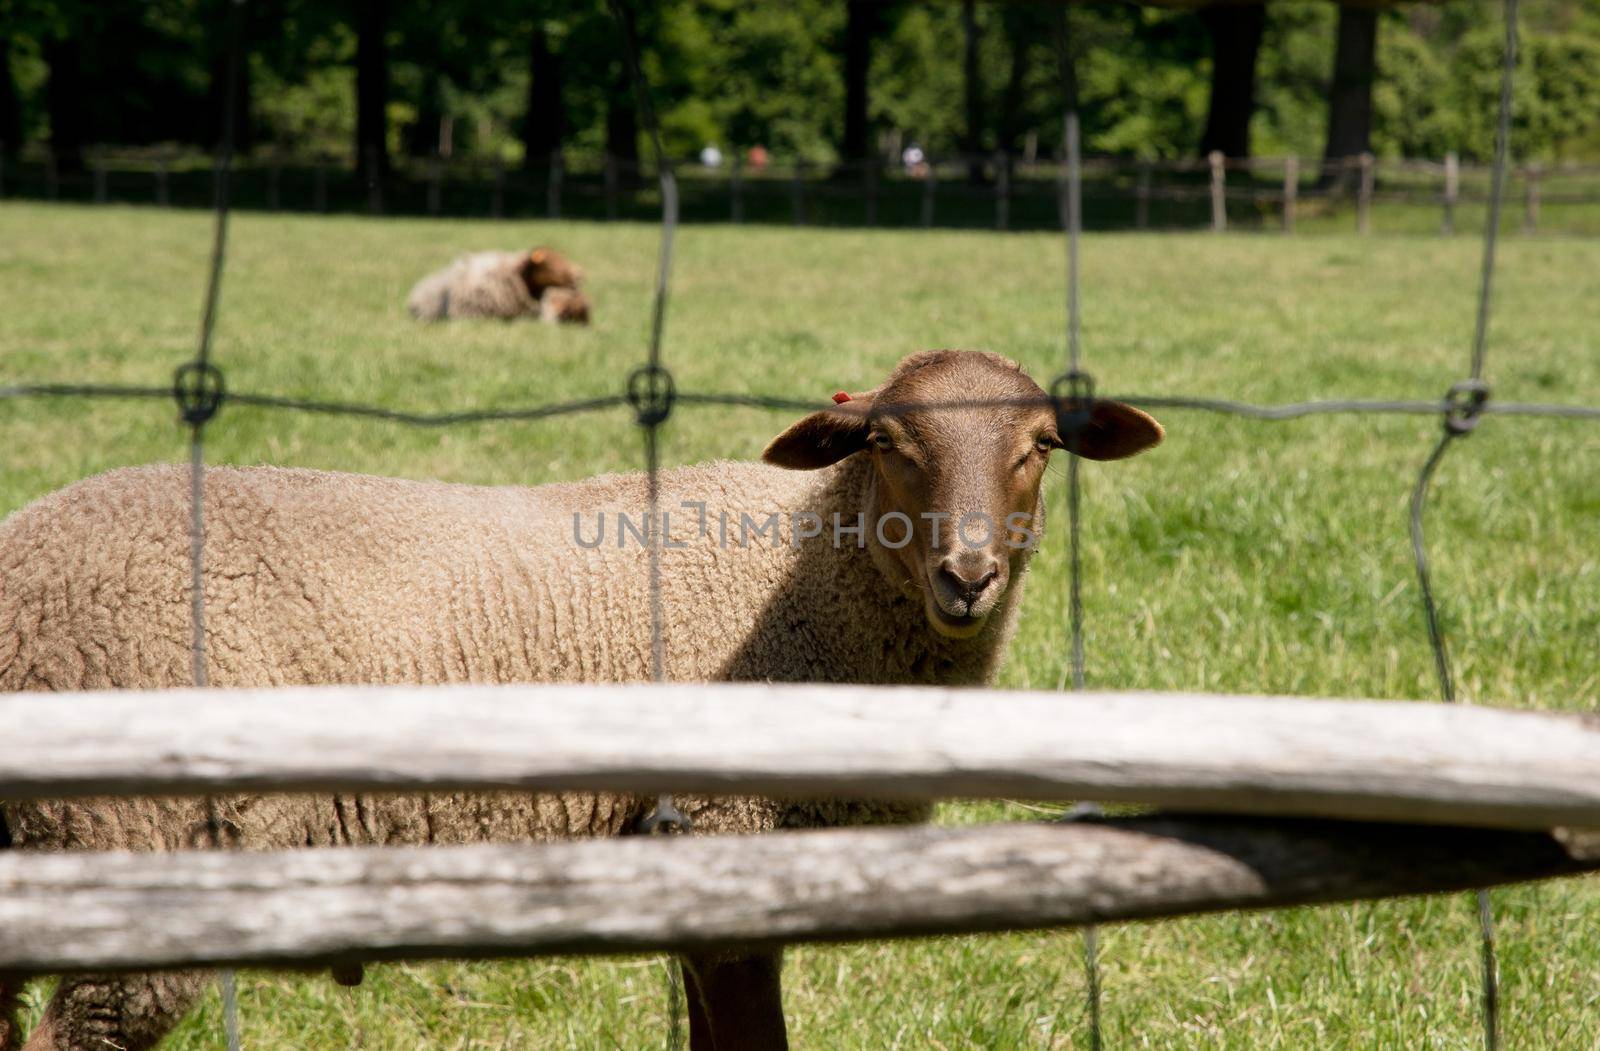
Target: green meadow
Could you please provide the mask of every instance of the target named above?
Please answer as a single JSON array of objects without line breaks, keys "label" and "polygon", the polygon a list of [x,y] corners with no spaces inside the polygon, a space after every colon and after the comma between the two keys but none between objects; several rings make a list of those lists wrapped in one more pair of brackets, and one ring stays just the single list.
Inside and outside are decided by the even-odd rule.
[{"label": "green meadow", "polygon": [[[1277,423],[1159,410],[1169,440],[1136,461],[1084,465],[1084,598],[1090,687],[1434,700],[1438,692],[1405,530],[1410,489],[1441,428],[1435,416],[1336,416]],[[519,406],[618,393],[645,353],[659,232],[652,224],[453,221],[239,214],[234,220],[214,355],[232,389],[427,410]],[[1103,394],[1177,394],[1280,403],[1324,396],[1436,399],[1467,372],[1481,252],[1475,236],[1326,234],[1089,234],[1082,247],[1084,360]],[[693,225],[680,229],[663,355],[681,390],[815,397],[873,386],[904,353],[937,346],[1004,352],[1045,384],[1064,368],[1064,244],[1051,234]],[[1478,1048],[1478,925],[1470,897],[1452,896],[1120,926],[1101,931],[1105,1031],[1110,1048]],[[1593,711],[1600,691],[1600,424],[1492,416],[1452,448],[1437,477],[1427,520],[1437,588],[1464,701],[1506,707]],[[26,381],[162,384],[194,352],[211,231],[206,213],[0,203],[0,386]],[[639,1048],[663,1044],[667,1006],[660,958],[565,959],[376,966],[354,991],[316,975],[240,974],[245,1045],[252,1048]],[[792,949],[786,974],[787,1018],[797,1048],[1087,1048],[1081,940],[1066,932]],[[538,483],[638,467],[642,439],[626,408],[543,421],[426,429],[233,405],[207,429],[207,458],[482,483]],[[1496,399],[1600,404],[1600,241],[1511,237],[1501,243],[1487,371]],[[1600,1033],[1600,885],[1572,879],[1497,891],[1504,1047],[1591,1048]],[[187,441],[170,402],[0,399],[0,514],[86,475],[121,465],[184,459]],[[410,283],[465,250],[553,244],[587,268],[595,322],[589,329],[489,322],[418,326],[402,308]],[[1054,691],[1068,678],[1065,464],[1059,454],[1047,484],[1054,525],[1030,571],[1021,624],[1000,683]],[[793,414],[683,405],[663,430],[667,463],[753,457]],[[940,809],[946,823],[1034,819],[1051,809],[1023,801],[956,802]],[[214,993],[169,1044],[185,1051],[219,1046],[220,1006]]]}]

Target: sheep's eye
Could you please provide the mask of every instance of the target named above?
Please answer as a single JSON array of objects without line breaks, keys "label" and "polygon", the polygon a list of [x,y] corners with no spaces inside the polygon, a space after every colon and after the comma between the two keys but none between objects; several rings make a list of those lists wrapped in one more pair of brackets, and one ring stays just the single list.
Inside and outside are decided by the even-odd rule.
[{"label": "sheep's eye", "polygon": [[894,442],[888,435],[881,432],[875,432],[869,436],[869,441],[876,449],[888,451],[894,448]]},{"label": "sheep's eye", "polygon": [[1035,450],[1042,454],[1048,455],[1055,446],[1049,438],[1040,438],[1035,443]]}]

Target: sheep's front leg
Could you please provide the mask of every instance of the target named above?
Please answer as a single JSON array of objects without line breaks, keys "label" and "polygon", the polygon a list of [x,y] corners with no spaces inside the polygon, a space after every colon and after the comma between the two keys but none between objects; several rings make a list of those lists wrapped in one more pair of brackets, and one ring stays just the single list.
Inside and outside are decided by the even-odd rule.
[{"label": "sheep's front leg", "polygon": [[682,958],[685,990],[687,996],[691,1051],[782,1051],[788,1047],[781,998],[781,951],[732,955],[690,955]]},{"label": "sheep's front leg", "polygon": [[103,976],[80,976],[63,978],[40,1023],[23,1046],[23,1051],[104,1051],[108,1048],[137,1051],[154,1048],[193,1006],[210,978],[206,973],[190,971]]}]

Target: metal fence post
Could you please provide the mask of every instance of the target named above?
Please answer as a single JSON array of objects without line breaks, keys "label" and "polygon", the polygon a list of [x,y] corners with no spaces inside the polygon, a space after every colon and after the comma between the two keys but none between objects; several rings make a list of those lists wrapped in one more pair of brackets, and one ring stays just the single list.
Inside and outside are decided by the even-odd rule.
[{"label": "metal fence post", "polygon": [[1291,155],[1285,159],[1283,190],[1283,205],[1282,226],[1284,233],[1293,233],[1297,203],[1299,176],[1299,163],[1297,157]]},{"label": "metal fence post", "polygon": [[1357,228],[1360,235],[1367,235],[1370,231],[1370,215],[1375,179],[1375,156],[1369,152],[1364,152],[1359,156],[1360,177],[1357,206]]},{"label": "metal fence post", "polygon": [[1456,152],[1452,151],[1445,156],[1445,180],[1443,201],[1444,209],[1443,214],[1442,233],[1449,235],[1454,233],[1454,225],[1455,212],[1459,191],[1459,160]]},{"label": "metal fence post", "polygon": [[1208,156],[1210,169],[1212,221],[1211,228],[1214,232],[1223,232],[1226,228],[1226,195],[1224,155],[1219,151],[1212,150]]},{"label": "metal fence post", "polygon": [[925,228],[931,228],[934,222],[937,187],[937,180],[936,167],[932,162],[928,162],[924,177],[924,188],[921,211],[921,225]]},{"label": "metal fence post", "polygon": [[1540,206],[1540,184],[1541,170],[1537,164],[1530,164],[1525,170],[1525,202],[1523,232],[1527,234],[1535,234],[1538,230]]},{"label": "metal fence post", "polygon": [[737,224],[742,223],[744,219],[744,211],[742,165],[742,159],[736,154],[733,159],[730,171],[730,222]]},{"label": "metal fence post", "polygon": [[1009,230],[1010,190],[1010,172],[1009,157],[1002,151],[997,151],[993,157],[996,171],[995,182],[996,204],[995,223],[997,230]]},{"label": "metal fence post", "polygon": [[442,160],[437,153],[430,158],[426,202],[427,209],[430,216],[438,216],[442,209]]},{"label": "metal fence post", "polygon": [[562,212],[562,186],[564,174],[564,163],[562,154],[557,150],[550,155],[547,188],[547,211],[549,219],[560,219]]},{"label": "metal fence post", "polygon": [[1152,171],[1152,164],[1148,161],[1142,161],[1139,166],[1136,189],[1135,224],[1137,229],[1147,229],[1149,225],[1149,215],[1151,195]]},{"label": "metal fence post", "polygon": [[618,217],[618,171],[616,158],[608,152],[603,155],[603,175],[606,217],[610,221],[615,221]]}]

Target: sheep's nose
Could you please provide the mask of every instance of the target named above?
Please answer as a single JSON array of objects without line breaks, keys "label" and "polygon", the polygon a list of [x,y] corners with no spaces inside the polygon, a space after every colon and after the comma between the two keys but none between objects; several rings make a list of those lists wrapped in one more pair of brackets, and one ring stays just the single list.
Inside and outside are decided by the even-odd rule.
[{"label": "sheep's nose", "polygon": [[992,561],[979,566],[963,565],[954,559],[941,562],[939,573],[945,584],[968,605],[975,603],[998,574],[998,568]]}]

